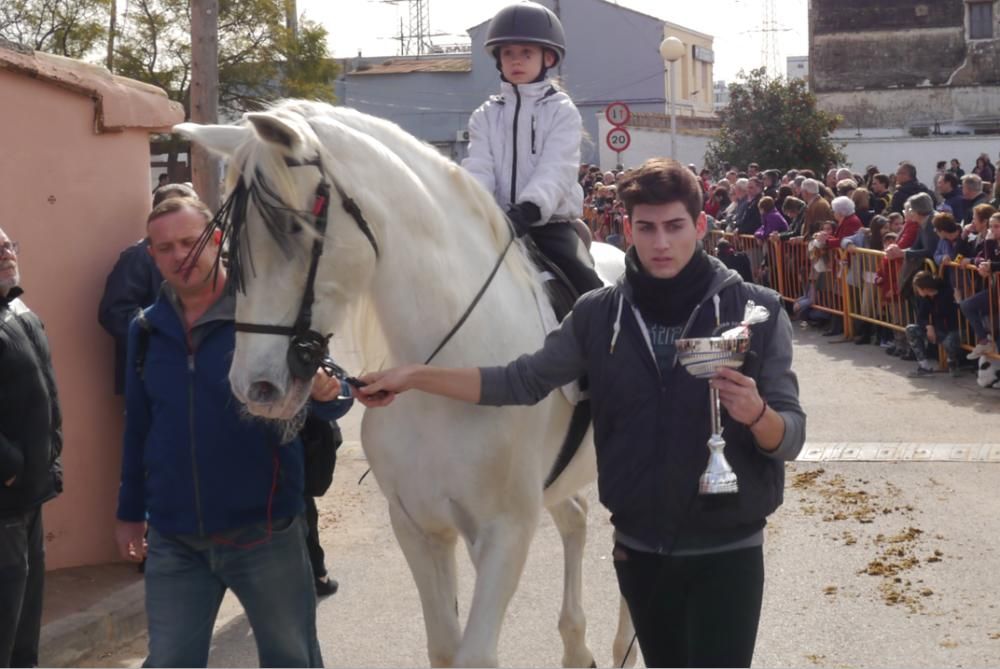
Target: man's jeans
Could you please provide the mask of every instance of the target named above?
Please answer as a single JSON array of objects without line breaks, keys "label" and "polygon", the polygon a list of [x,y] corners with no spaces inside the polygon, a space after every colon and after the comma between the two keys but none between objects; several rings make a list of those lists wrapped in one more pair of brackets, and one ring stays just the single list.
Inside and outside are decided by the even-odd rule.
[{"label": "man's jeans", "polygon": [[[908,343],[915,357],[919,362],[927,359],[926,350],[928,342],[925,325],[911,324],[906,326],[905,332]],[[961,352],[959,330],[943,333],[938,330],[936,334],[937,343],[944,347],[949,363],[957,363]]]},{"label": "man's jeans", "polygon": [[270,539],[264,523],[226,534],[226,539],[164,536],[150,526],[145,576],[146,603],[149,631],[149,653],[144,667],[205,667],[207,662],[214,623],[225,591],[231,589],[243,605],[257,644],[259,662],[262,667],[320,667],[322,663],[316,629],[316,601],[311,568],[305,542],[306,528],[302,516],[292,519],[274,520]]},{"label": "man's jeans", "polygon": [[30,511],[13,516],[0,518],[0,667],[32,667],[38,665],[39,641],[44,583],[44,551],[42,513],[40,506]]}]

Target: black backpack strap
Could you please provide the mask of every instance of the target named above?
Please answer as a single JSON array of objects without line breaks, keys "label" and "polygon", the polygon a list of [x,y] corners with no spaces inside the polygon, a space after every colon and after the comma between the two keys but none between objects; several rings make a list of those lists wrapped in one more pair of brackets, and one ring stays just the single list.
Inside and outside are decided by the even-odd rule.
[{"label": "black backpack strap", "polygon": [[136,322],[139,327],[135,360],[135,368],[140,379],[144,380],[144,370],[146,357],[149,345],[150,336],[152,331],[152,327],[143,310],[140,309],[136,317]]}]

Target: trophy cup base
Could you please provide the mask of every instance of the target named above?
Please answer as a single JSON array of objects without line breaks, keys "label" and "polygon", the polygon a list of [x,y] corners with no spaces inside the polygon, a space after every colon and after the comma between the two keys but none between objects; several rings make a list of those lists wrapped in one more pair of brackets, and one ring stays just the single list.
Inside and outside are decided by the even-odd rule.
[{"label": "trophy cup base", "polygon": [[708,443],[710,453],[708,465],[699,479],[699,494],[705,495],[734,494],[738,492],[737,476],[723,454],[725,443],[721,435],[716,433],[711,436]]},{"label": "trophy cup base", "polygon": [[737,477],[731,471],[728,475],[716,476],[703,475],[699,480],[699,495],[715,495],[734,494],[738,493],[738,486]]}]

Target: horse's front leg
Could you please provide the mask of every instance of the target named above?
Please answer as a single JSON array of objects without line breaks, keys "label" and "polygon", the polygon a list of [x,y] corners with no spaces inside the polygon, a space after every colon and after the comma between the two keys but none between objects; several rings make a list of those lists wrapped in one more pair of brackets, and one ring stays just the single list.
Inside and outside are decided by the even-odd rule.
[{"label": "horse's front leg", "polygon": [[636,663],[639,649],[635,635],[635,630],[628,606],[624,598],[620,596],[620,604],[619,619],[615,637],[613,643],[613,657],[614,667],[633,667]]},{"label": "horse's front leg", "polygon": [[476,533],[475,541],[470,545],[470,554],[476,570],[476,582],[465,631],[455,662],[456,667],[489,667],[498,665],[497,649],[501,627],[507,608],[521,576],[532,538],[537,526],[541,504],[525,510],[520,514],[507,514],[494,517]]},{"label": "horse's front leg", "polygon": [[403,551],[418,589],[421,601],[426,631],[429,662],[433,667],[446,667],[453,666],[461,635],[457,611],[457,583],[455,553],[457,534],[446,536],[426,532],[413,521],[398,502],[390,501],[389,506],[391,523],[397,540]]},{"label": "horse's front leg", "polygon": [[559,630],[563,640],[564,652],[562,663],[564,667],[587,667],[596,666],[593,655],[586,643],[586,618],[582,604],[582,578],[583,556],[586,539],[588,506],[584,496],[577,494],[560,502],[548,509],[561,536],[564,549],[564,586],[562,607],[559,622]]}]

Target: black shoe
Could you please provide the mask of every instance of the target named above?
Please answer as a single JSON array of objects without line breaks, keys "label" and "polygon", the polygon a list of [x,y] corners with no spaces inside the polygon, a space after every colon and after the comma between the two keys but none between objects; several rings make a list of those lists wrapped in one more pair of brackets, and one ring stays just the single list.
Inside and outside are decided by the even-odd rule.
[{"label": "black shoe", "polygon": [[891,345],[885,349],[885,353],[890,356],[895,356],[899,355],[897,347],[895,345]]},{"label": "black shoe", "polygon": [[830,329],[823,332],[821,336],[828,337],[835,336],[839,336],[843,335],[843,330]]},{"label": "black shoe", "polygon": [[327,577],[325,581],[318,578],[314,579],[315,590],[318,597],[323,597],[335,594],[338,590],[339,586],[338,582],[334,579]]},{"label": "black shoe", "polygon": [[899,356],[901,360],[908,361],[916,361],[917,359],[915,355],[912,351],[905,351]]}]

